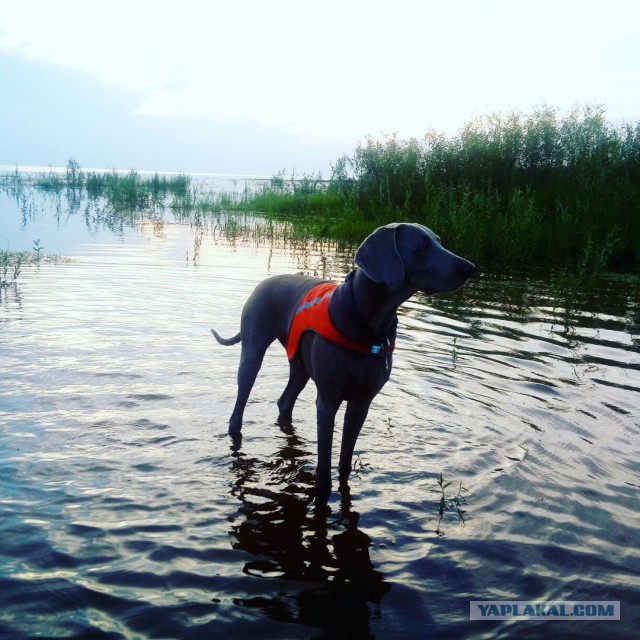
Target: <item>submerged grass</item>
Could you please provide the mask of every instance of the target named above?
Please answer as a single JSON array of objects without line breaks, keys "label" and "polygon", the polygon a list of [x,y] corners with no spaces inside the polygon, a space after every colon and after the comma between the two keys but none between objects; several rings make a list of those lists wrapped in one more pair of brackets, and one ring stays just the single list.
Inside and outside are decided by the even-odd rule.
[{"label": "submerged grass", "polygon": [[20,275],[23,262],[27,260],[30,256],[27,252],[13,253],[6,251],[0,251],[0,289],[14,284]]},{"label": "submerged grass", "polygon": [[0,289],[9,287],[15,285],[22,271],[23,266],[28,265],[35,265],[65,262],[70,260],[54,254],[45,254],[39,240],[34,240],[33,251],[16,251],[0,250]]}]

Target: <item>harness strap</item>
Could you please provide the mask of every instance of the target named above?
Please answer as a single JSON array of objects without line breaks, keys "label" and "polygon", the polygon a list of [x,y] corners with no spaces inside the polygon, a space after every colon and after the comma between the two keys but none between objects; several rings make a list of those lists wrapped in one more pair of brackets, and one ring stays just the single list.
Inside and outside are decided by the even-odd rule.
[{"label": "harness strap", "polygon": [[320,284],[313,288],[303,297],[298,306],[291,325],[286,345],[287,355],[290,360],[296,355],[300,340],[304,332],[310,330],[335,343],[349,350],[359,353],[373,355],[382,355],[394,351],[395,343],[388,339],[382,343],[372,344],[355,341],[349,338],[336,329],[331,320],[329,313],[329,302],[338,284],[330,282]]}]

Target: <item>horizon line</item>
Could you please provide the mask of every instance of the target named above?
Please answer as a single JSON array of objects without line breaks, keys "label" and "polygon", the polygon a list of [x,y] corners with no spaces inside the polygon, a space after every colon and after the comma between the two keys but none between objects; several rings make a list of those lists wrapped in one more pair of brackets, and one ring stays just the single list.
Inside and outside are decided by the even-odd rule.
[{"label": "horizon line", "polygon": [[[186,175],[200,177],[229,178],[271,179],[275,175],[235,173],[199,172],[194,171],[138,169],[132,168],[125,169],[111,168],[96,168],[79,166],[80,173],[109,173],[114,172],[120,174],[127,174],[133,172],[146,175]],[[69,166],[37,165],[22,165],[15,163],[13,164],[0,164],[0,173],[17,171],[23,173],[66,173]]]}]

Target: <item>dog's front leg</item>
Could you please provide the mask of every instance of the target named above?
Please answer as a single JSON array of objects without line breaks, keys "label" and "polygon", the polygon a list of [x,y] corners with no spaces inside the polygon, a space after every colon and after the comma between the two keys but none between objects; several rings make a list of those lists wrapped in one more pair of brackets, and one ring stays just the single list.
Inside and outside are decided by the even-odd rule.
[{"label": "dog's front leg", "polygon": [[299,395],[306,385],[309,379],[309,375],[307,374],[301,361],[295,358],[290,362],[290,377],[287,385],[285,389],[277,403],[279,410],[278,424],[282,427],[292,427],[292,410]]},{"label": "dog's front leg", "polygon": [[361,429],[366,419],[370,402],[349,402],[345,413],[339,465],[339,478],[341,485],[346,484],[352,468],[352,458],[356,442]]},{"label": "dog's front leg", "polygon": [[318,457],[316,479],[316,501],[326,501],[331,493],[331,459],[333,436],[335,421],[335,416],[340,405],[340,401],[322,399],[319,394],[317,400],[317,441]]}]

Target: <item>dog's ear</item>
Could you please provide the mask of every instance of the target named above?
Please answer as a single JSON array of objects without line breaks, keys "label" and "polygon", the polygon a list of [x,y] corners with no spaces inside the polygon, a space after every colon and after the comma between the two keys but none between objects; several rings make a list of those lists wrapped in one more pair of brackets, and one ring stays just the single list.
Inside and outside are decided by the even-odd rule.
[{"label": "dog's ear", "polygon": [[405,274],[404,263],[398,251],[396,241],[396,235],[399,223],[392,223],[376,230],[363,241],[356,253],[355,262],[372,281],[385,284],[392,291],[398,291],[404,282]]}]

